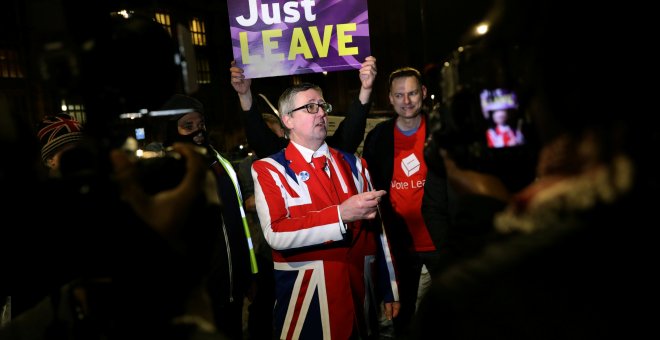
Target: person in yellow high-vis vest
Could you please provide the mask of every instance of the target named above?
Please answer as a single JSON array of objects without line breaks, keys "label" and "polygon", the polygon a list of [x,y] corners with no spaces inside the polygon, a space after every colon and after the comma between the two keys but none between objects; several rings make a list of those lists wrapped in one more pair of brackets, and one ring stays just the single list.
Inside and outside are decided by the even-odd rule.
[{"label": "person in yellow high-vis vest", "polygon": [[184,95],[176,94],[163,106],[164,110],[178,110],[189,109],[190,111],[178,116],[168,122],[164,146],[168,146],[175,142],[186,142],[205,147],[210,168],[216,176],[218,192],[224,225],[218,226],[217,248],[208,280],[208,292],[211,300],[216,327],[231,339],[242,339],[242,312],[244,299],[258,269],[249,231],[238,178],[230,162],[222,156],[209,142],[205,122],[203,105],[195,98]]}]

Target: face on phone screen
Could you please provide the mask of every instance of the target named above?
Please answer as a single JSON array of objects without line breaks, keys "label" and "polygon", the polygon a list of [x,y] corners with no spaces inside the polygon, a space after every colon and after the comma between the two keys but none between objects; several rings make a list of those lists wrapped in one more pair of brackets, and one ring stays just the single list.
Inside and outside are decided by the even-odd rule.
[{"label": "face on phone screen", "polygon": [[511,90],[500,88],[494,89],[485,89],[480,94],[480,99],[481,109],[488,126],[485,132],[485,137],[489,148],[503,148],[523,145],[526,141],[522,131],[523,120],[518,111],[518,103],[516,94]]}]

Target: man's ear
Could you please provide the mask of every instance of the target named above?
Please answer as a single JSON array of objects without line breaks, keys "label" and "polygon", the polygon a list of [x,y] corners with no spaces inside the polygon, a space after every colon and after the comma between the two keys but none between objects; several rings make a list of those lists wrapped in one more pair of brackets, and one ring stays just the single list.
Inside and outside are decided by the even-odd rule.
[{"label": "man's ear", "polygon": [[426,86],[422,85],[421,90],[422,88],[423,99],[426,99],[427,95],[427,90]]},{"label": "man's ear", "polygon": [[292,118],[290,114],[284,114],[286,115],[282,115],[281,118],[282,122],[286,128],[290,130],[292,125],[290,122],[291,118]]}]

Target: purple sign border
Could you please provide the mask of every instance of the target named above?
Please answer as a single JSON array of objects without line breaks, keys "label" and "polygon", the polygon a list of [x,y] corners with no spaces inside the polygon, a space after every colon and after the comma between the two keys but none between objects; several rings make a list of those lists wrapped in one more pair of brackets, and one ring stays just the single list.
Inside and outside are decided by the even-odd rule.
[{"label": "purple sign border", "polygon": [[[361,63],[370,53],[367,0],[302,0],[298,1],[264,0],[227,0],[233,53],[238,66],[244,69],[246,77],[253,78],[359,69]],[[296,29],[299,37],[297,46],[306,45],[308,49],[302,48],[297,51],[312,52],[305,57],[304,53],[293,53],[295,59],[289,61],[289,50],[293,36]],[[338,27],[346,28],[342,50],[346,55],[339,56],[340,45],[337,32]],[[264,31],[271,36],[269,57],[264,59]],[[329,40],[325,35],[327,25],[331,25],[331,36]],[[328,54],[324,57],[319,56],[319,50],[323,51],[325,46]],[[315,32],[321,45],[317,47],[313,36]],[[247,50],[248,63],[243,63],[243,55]],[[240,25],[239,20],[243,23],[251,26]],[[241,47],[241,39],[245,45]],[[258,20],[254,13],[258,13]]]}]

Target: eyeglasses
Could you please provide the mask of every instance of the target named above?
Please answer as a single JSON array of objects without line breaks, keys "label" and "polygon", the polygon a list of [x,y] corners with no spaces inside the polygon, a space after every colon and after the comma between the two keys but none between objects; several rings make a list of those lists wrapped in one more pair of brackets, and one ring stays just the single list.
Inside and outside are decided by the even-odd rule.
[{"label": "eyeglasses", "polygon": [[323,109],[325,113],[329,113],[332,112],[332,105],[328,103],[322,102],[320,103],[309,103],[294,109],[288,112],[287,114],[291,114],[293,112],[305,108],[308,113],[313,114],[317,113],[320,107],[321,108]]}]

